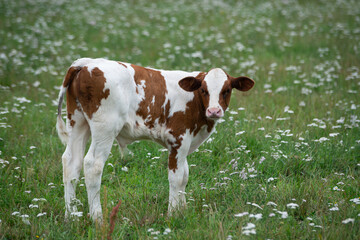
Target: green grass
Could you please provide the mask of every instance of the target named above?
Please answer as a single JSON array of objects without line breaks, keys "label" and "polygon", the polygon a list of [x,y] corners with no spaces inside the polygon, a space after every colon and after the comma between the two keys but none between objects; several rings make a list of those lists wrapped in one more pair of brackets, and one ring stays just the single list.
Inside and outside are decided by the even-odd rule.
[{"label": "green grass", "polygon": [[[167,216],[168,195],[167,156],[156,143],[146,142],[134,143],[128,147],[134,153],[121,159],[118,147],[114,146],[107,162],[102,179],[102,201],[106,218],[118,201],[122,200],[112,239],[296,239],[360,239],[360,97],[360,1],[274,1],[267,3],[260,1],[121,1],[39,1],[0,1],[0,193],[0,239],[106,239],[107,229],[97,227],[87,218],[88,207],[83,178],[77,190],[77,197],[82,203],[78,208],[85,216],[65,223],[61,158],[64,148],[57,136],[55,127],[58,89],[68,66],[76,59],[82,57],[104,57],[162,69],[207,70],[220,66],[234,76],[246,75],[257,81],[254,89],[246,93],[233,92],[230,108],[209,141],[188,157],[190,176],[186,195],[188,206],[186,210],[171,217]],[[256,234],[245,235],[247,223],[254,223]],[[288,203],[297,203],[296,209],[289,208]],[[28,226],[20,215],[27,215]],[[254,216],[261,213],[263,218],[256,220]],[[234,216],[244,212],[250,213],[241,217]],[[171,232],[165,235],[164,231],[169,228]],[[342,223],[349,218],[354,221]],[[30,204],[39,205],[31,209]],[[128,172],[122,170],[126,165]]]}]

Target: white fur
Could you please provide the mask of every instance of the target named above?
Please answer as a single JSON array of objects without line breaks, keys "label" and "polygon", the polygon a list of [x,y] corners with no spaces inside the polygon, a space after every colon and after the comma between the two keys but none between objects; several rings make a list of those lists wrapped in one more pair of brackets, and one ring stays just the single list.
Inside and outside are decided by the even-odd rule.
[{"label": "white fur", "polygon": [[218,68],[216,68],[209,71],[204,80],[206,81],[209,94],[210,98],[209,101],[209,105],[208,109],[211,108],[220,108],[224,114],[224,110],[219,103],[219,100],[220,92],[224,84],[227,79],[227,76],[223,70]]},{"label": "white fur", "polygon": [[193,77],[197,76],[200,72],[195,72],[173,71],[169,71],[159,70],[161,71],[161,75],[165,78],[167,91],[166,98],[163,107],[167,105],[168,101],[170,101],[170,108],[169,117],[173,116],[174,113],[180,111],[185,112],[186,106],[186,104],[194,98],[194,93],[185,91],[179,86],[178,82],[182,79],[186,77],[193,76]]}]

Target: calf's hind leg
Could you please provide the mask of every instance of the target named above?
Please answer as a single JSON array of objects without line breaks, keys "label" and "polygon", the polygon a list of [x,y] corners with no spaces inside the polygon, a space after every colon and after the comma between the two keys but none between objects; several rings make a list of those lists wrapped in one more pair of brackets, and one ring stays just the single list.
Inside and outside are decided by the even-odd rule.
[{"label": "calf's hind leg", "polygon": [[65,151],[62,156],[63,170],[63,176],[65,205],[66,209],[65,213],[65,217],[69,217],[71,213],[77,211],[76,202],[76,186],[79,180],[80,172],[82,168],[84,155],[86,144],[89,138],[90,134],[89,127],[85,119],[82,114],[76,111],[72,118],[75,123],[70,128],[70,135],[68,143]]},{"label": "calf's hind leg", "polygon": [[111,124],[103,123],[95,127],[94,124],[91,128],[92,136],[92,141],[89,150],[86,155],[84,161],[84,168],[85,180],[87,191],[90,214],[91,218],[95,221],[102,222],[102,209],[100,199],[100,193],[101,179],[103,171],[104,166],[107,159],[111,150],[112,145],[116,135],[115,128],[111,128]]}]

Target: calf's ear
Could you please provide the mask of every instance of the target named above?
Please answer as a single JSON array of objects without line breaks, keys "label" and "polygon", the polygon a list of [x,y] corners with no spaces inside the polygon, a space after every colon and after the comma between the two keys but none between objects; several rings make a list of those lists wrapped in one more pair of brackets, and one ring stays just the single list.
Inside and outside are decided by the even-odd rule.
[{"label": "calf's ear", "polygon": [[241,76],[236,78],[231,77],[231,84],[232,88],[235,88],[241,91],[247,91],[251,89],[254,85],[256,83],[252,79],[245,76]]},{"label": "calf's ear", "polygon": [[200,88],[202,80],[194,77],[186,77],[179,81],[179,86],[186,91],[191,92],[196,90]]}]

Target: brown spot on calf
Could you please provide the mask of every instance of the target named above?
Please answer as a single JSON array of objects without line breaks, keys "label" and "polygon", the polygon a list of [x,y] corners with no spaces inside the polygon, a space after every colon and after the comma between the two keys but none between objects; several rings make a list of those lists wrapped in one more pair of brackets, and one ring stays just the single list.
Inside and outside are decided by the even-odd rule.
[{"label": "brown spot on calf", "polygon": [[110,93],[110,89],[104,89],[106,81],[104,74],[99,68],[93,68],[90,74],[87,67],[70,67],[66,75],[63,83],[63,87],[67,87],[66,93],[67,97],[67,116],[70,121],[70,126],[74,127],[75,121],[71,119],[76,109],[81,111],[78,105],[79,102],[83,110],[91,120],[93,114],[97,111],[101,104],[101,100],[107,98]]},{"label": "brown spot on calf", "polygon": [[74,113],[76,109],[80,110],[77,105],[76,94],[76,84],[74,83],[74,79],[78,77],[78,73],[80,72],[81,68],[79,67],[70,67],[66,75],[63,83],[63,87],[68,87],[66,95],[67,95],[67,102],[66,100],[67,108],[67,118],[72,121],[70,121],[70,125],[73,127],[75,125],[75,121],[72,120],[72,116]]},{"label": "brown spot on calf", "polygon": [[127,68],[127,66],[121,62],[118,62],[118,63],[126,68]]},{"label": "brown spot on calf", "polygon": [[158,119],[160,124],[164,124],[169,111],[170,105],[163,107],[166,97],[167,92],[165,80],[159,71],[154,70],[134,65],[130,65],[135,69],[135,74],[134,79],[137,86],[141,85],[141,81],[145,81],[145,85],[144,89],[145,95],[145,99],[139,103],[139,108],[136,113],[136,114],[141,117],[145,120],[145,125],[150,128],[154,127],[155,120]]},{"label": "brown spot on calf", "polygon": [[73,120],[70,121],[70,126],[73,127],[74,127],[74,126],[76,122]]},{"label": "brown spot on calf", "polygon": [[83,67],[77,76],[71,84],[68,89],[68,97],[72,98],[77,99],[81,106],[83,110],[91,120],[93,114],[97,111],[101,104],[101,100],[106,98],[110,95],[110,90],[105,88],[106,78],[105,80],[104,73],[98,68],[93,68],[90,75],[87,67]]}]

